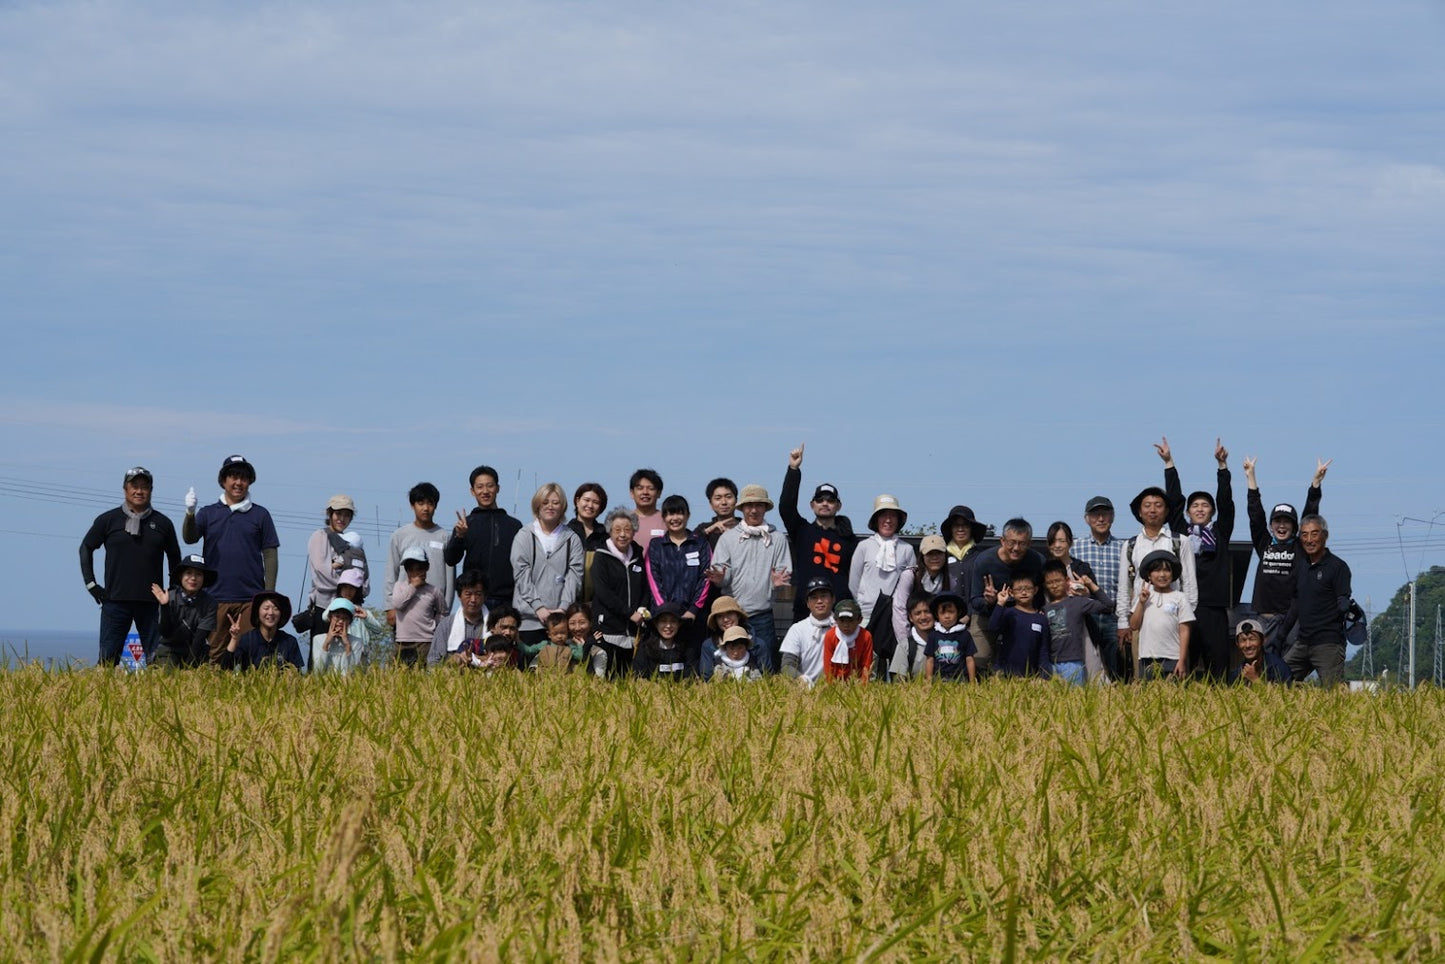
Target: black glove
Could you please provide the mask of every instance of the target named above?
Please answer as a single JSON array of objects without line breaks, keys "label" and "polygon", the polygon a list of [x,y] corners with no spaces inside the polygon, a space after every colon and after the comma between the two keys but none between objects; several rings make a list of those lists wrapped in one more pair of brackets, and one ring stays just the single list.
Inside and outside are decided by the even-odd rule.
[{"label": "black glove", "polygon": [[107,595],[104,588],[98,585],[91,585],[88,589],[89,594],[93,597],[97,604],[103,604],[107,599]]}]

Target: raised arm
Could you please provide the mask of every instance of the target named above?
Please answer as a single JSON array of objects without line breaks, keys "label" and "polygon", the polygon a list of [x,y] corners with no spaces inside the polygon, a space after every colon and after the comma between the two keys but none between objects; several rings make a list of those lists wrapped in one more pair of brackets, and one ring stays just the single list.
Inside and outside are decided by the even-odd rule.
[{"label": "raised arm", "polygon": [[1258,460],[1252,456],[1245,456],[1243,463],[1247,485],[1247,513],[1250,529],[1250,541],[1261,556],[1271,543],[1267,517],[1263,506],[1261,493],[1258,486],[1255,467]]},{"label": "raised arm", "polygon": [[1318,513],[1322,494],[1322,483],[1333,460],[1326,460],[1322,461],[1317,459],[1317,467],[1312,477],[1311,487],[1308,491],[1301,517]]},{"label": "raised arm", "polygon": [[466,553],[466,537],[469,530],[469,525],[467,517],[462,511],[456,510],[457,521],[443,549],[443,560],[449,566],[455,566],[462,561]]},{"label": "raised arm", "polygon": [[778,511],[789,537],[800,531],[806,523],[798,508],[798,503],[801,484],[801,466],[803,458],[804,445],[800,442],[799,446],[790,451],[781,494],[778,503]]},{"label": "raised arm", "polygon": [[1228,464],[1228,451],[1217,438],[1215,454],[1217,469],[1216,504],[1216,516],[1214,527],[1216,542],[1222,550],[1227,551],[1227,544],[1232,538],[1236,517],[1235,506],[1232,493],[1232,479]]},{"label": "raised arm", "polygon": [[193,487],[187,492],[185,513],[182,523],[182,538],[186,544],[193,544],[202,538],[203,532],[197,521],[197,515],[195,491]]},{"label": "raised arm", "polygon": [[1166,521],[1170,527],[1171,532],[1177,533],[1182,531],[1181,526],[1186,526],[1184,498],[1176,466],[1172,457],[1172,450],[1165,436],[1161,436],[1161,441],[1153,445],[1156,452],[1164,463],[1166,488]]}]

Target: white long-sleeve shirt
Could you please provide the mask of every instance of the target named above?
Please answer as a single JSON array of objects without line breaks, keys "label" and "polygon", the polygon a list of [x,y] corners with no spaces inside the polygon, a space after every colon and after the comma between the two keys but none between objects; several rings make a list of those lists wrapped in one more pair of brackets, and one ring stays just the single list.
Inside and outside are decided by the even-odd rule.
[{"label": "white long-sleeve shirt", "polygon": [[879,568],[880,545],[877,538],[871,537],[859,543],[851,561],[849,577],[849,588],[862,611],[862,624],[867,626],[879,594],[893,594],[904,571],[913,569],[917,564],[917,557],[912,545],[901,539],[897,540],[895,569],[885,572]]}]

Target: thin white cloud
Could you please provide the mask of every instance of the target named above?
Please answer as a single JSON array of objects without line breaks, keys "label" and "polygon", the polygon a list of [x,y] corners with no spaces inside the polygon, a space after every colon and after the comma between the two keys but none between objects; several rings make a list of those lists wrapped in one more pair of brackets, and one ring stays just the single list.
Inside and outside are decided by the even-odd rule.
[{"label": "thin white cloud", "polygon": [[110,404],[58,403],[33,399],[11,398],[0,402],[0,423],[19,427],[72,433],[85,437],[109,438],[117,436],[136,436],[167,439],[173,442],[189,442],[222,438],[242,439],[278,436],[320,436],[324,433],[356,432],[357,428],[289,418],[199,410],[183,405],[167,408]]}]

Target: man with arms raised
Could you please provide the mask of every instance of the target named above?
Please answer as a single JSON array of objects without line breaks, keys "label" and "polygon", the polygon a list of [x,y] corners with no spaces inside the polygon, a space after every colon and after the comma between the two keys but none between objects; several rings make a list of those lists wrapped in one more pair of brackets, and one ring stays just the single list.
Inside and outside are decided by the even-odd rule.
[{"label": "man with arms raised", "polygon": [[[1264,628],[1266,649],[1282,656],[1288,649],[1286,634],[1281,631],[1296,591],[1296,568],[1302,556],[1298,540],[1299,516],[1294,506],[1286,503],[1275,504],[1266,516],[1256,476],[1257,459],[1247,456],[1243,462],[1247,483],[1247,510],[1250,522],[1251,540],[1259,559],[1255,574],[1252,607]],[[1332,461],[1318,461],[1304,505],[1304,515],[1317,515],[1322,495],[1321,484]]]},{"label": "man with arms raised", "polygon": [[1189,545],[1180,547],[1194,555],[1199,598],[1190,642],[1191,670],[1197,669],[1214,682],[1226,681],[1235,644],[1229,633],[1229,609],[1232,604],[1232,566],[1229,551],[1235,520],[1231,473],[1228,467],[1228,452],[1217,437],[1214,453],[1217,467],[1217,487],[1215,496],[1204,490],[1197,490],[1184,497],[1180,478],[1166,438],[1162,440],[1160,455],[1165,464],[1166,500],[1174,511],[1169,520],[1171,530],[1187,538]]}]

